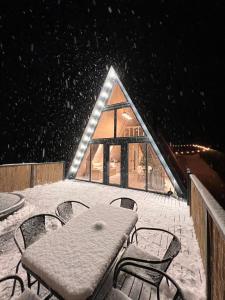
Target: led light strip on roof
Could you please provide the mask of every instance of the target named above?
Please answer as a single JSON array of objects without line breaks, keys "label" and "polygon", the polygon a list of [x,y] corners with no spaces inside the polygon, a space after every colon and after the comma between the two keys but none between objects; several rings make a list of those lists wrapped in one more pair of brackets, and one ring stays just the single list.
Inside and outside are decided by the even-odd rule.
[{"label": "led light strip on roof", "polygon": [[118,77],[113,67],[110,67],[110,69],[107,76],[100,93],[97,100],[90,118],[81,139],[78,147],[73,161],[69,170],[68,175],[69,178],[73,177],[76,173],[80,165],[82,159],[87,149],[90,140],[94,132],[98,122],[103,109],[112,91],[115,82]]}]

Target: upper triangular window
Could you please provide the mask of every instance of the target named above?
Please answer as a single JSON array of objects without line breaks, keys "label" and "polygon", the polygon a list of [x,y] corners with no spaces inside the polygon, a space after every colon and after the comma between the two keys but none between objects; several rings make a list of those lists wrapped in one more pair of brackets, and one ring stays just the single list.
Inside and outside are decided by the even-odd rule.
[{"label": "upper triangular window", "polygon": [[109,105],[111,105],[119,103],[127,102],[127,100],[125,96],[118,83],[116,83],[113,88],[112,92],[106,104]]}]

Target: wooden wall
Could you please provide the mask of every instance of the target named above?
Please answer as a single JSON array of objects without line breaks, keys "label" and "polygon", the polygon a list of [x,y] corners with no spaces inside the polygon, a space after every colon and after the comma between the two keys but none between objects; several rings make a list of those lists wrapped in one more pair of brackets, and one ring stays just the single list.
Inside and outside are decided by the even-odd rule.
[{"label": "wooden wall", "polygon": [[207,229],[206,224],[206,217],[205,219],[206,211],[202,198],[196,187],[192,181],[191,186],[191,215],[193,220],[196,236],[199,244],[201,257],[203,262],[204,267],[206,270],[206,263],[207,265],[206,258],[206,243],[205,238],[207,233],[206,230]]},{"label": "wooden wall", "polygon": [[35,164],[35,163],[30,164],[0,165],[0,192],[9,192],[21,190],[35,186],[35,185],[39,185],[47,183],[55,182],[64,179],[64,162],[56,162],[52,163],[39,163]]},{"label": "wooden wall", "polygon": [[192,177],[190,188],[191,188],[190,195],[191,195],[190,212],[193,219],[194,226],[196,235],[199,245],[202,259],[206,275],[207,295],[207,299],[218,300],[225,300],[225,211],[223,210],[212,196],[200,182],[196,180],[195,176],[191,175]]},{"label": "wooden wall", "polygon": [[211,298],[209,299],[224,300],[225,300],[225,239],[221,232],[220,231],[211,217],[209,215],[209,227],[210,245],[209,256],[210,262],[209,271],[211,275],[211,291],[210,289]]}]

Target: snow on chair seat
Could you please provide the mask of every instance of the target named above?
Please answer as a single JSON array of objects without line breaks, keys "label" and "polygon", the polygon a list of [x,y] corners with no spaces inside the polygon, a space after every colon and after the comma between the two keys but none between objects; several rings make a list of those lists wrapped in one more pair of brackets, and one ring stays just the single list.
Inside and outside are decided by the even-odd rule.
[{"label": "snow on chair seat", "polygon": [[[136,229],[132,235],[131,243],[124,252],[123,256],[117,264],[115,271],[125,262],[130,262],[137,263],[144,266],[150,267],[150,269],[142,268],[137,268],[135,264],[134,265],[130,264],[124,265],[123,271],[129,274],[131,273],[149,278],[151,284],[155,286],[158,290],[163,277],[162,273],[152,273],[151,268],[153,267],[164,272],[166,272],[172,261],[176,257],[179,252],[181,248],[181,244],[178,238],[172,233],[166,230],[157,228],[139,227],[141,228]],[[154,232],[160,238],[164,233],[166,236],[166,243],[164,246],[161,241],[157,245],[158,250],[163,250],[164,253],[162,258],[157,257],[153,256],[147,251],[142,249],[138,246],[133,245],[134,234],[140,241],[140,232],[144,232],[146,236],[146,234]],[[153,248],[153,243],[151,243],[149,248]],[[142,239],[147,238],[144,235]],[[166,251],[164,250],[166,247]]]},{"label": "snow on chair seat", "polygon": [[[166,279],[167,283],[165,282],[156,287],[157,289],[157,299],[160,300],[160,296],[163,295],[163,299],[185,300],[185,297],[181,288],[176,282],[173,278],[166,273],[158,269],[138,263],[130,261],[126,261],[122,262],[116,270],[115,268],[113,283],[112,298],[107,298],[107,300],[116,300],[116,298],[113,298],[114,294],[119,282],[119,278],[120,272],[124,272],[124,268],[136,269],[140,270],[136,273],[128,272],[129,276],[133,276],[135,280],[137,279],[142,285],[139,285],[140,290],[138,298],[139,300],[143,299],[142,296],[142,291],[145,290],[143,295],[146,300],[146,285],[144,290],[143,288],[143,283],[147,284],[147,285],[151,286],[152,284],[151,278],[144,277],[139,274],[143,274],[148,272],[155,275],[155,277],[161,277]],[[155,299],[155,290],[150,289],[150,293],[148,298]],[[127,298],[119,298],[117,299],[125,300],[129,299],[133,299],[133,295],[132,298],[127,297]],[[117,292],[120,297],[121,291],[118,290]],[[134,284],[134,280],[133,282],[132,289],[135,289]]]}]

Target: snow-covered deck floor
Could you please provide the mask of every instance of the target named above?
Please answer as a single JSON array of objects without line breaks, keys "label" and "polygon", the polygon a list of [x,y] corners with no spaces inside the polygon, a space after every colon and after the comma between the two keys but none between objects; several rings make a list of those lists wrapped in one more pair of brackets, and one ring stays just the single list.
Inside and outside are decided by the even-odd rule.
[{"label": "snow-covered deck floor", "polygon": [[[119,188],[84,182],[79,182],[66,180],[60,182],[39,186],[18,192],[26,198],[24,207],[6,219],[0,222],[0,277],[4,276],[10,273],[14,273],[16,264],[21,257],[13,241],[13,231],[18,224],[30,216],[35,214],[48,212],[54,213],[57,205],[61,202],[68,200],[79,200],[85,203],[91,207],[97,203],[109,203],[112,199],[125,196],[134,199],[138,205],[138,213],[139,219],[136,227],[142,226],[163,228],[176,234],[182,242],[182,249],[169,268],[168,273],[178,282],[185,292],[187,299],[205,299],[205,276],[198,246],[195,235],[192,221],[189,215],[189,208],[185,202],[178,200],[174,198],[146,192]],[[24,273],[19,273],[25,278]]]}]

